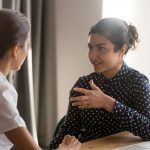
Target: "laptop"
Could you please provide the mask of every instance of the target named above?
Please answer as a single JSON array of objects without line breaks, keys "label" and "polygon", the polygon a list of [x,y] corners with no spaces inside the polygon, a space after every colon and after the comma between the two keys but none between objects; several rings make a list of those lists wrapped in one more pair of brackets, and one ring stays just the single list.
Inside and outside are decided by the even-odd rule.
[{"label": "laptop", "polygon": [[112,149],[115,150],[150,150],[150,141],[145,141],[147,142],[142,142],[135,144],[123,147]]}]

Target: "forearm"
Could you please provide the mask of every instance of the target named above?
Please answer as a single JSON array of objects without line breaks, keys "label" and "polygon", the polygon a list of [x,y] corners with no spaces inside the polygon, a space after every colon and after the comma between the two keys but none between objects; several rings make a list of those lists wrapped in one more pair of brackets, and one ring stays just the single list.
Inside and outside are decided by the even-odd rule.
[{"label": "forearm", "polygon": [[58,133],[57,136],[54,137],[50,143],[50,149],[56,149],[58,146],[62,141],[65,135],[67,135],[67,134],[76,136],[79,133],[80,129],[80,125],[81,127],[80,123],[81,123],[79,115],[79,109],[76,107],[72,107],[70,104],[68,110],[66,117],[65,116],[65,120]]},{"label": "forearm", "polygon": [[11,142],[15,145],[16,149],[21,150],[41,150],[41,148],[37,145],[32,137],[26,128],[22,127],[19,127],[17,128],[6,132],[5,134]]},{"label": "forearm", "polygon": [[133,109],[122,104],[116,101],[116,104],[113,111],[112,112],[113,116],[118,119],[122,127],[128,131],[129,131],[135,135],[139,136],[143,139],[146,140],[150,140],[150,119],[147,117],[139,113],[135,110],[133,110]]}]

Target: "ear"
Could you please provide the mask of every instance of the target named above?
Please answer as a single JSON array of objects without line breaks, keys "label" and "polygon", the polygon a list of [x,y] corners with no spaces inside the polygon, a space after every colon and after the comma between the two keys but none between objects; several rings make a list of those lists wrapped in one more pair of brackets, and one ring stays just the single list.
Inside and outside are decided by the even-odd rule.
[{"label": "ear", "polygon": [[125,53],[127,49],[127,45],[125,44],[121,47],[120,52],[122,53],[119,53],[123,56]]},{"label": "ear", "polygon": [[12,47],[12,57],[16,59],[18,58],[18,55],[19,49],[18,45],[16,45]]}]

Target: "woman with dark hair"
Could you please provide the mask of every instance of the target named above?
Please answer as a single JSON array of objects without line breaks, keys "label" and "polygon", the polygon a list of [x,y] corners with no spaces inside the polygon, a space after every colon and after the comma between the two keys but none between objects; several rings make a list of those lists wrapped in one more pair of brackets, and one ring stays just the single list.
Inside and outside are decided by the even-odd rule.
[{"label": "woman with dark hair", "polygon": [[131,68],[127,66],[123,59],[124,56],[130,49],[135,48],[138,42],[138,34],[136,29],[134,25],[129,25],[124,21],[120,19],[116,18],[104,18],[91,27],[88,38],[89,59],[94,68],[94,72],[86,76],[80,77],[75,84],[72,89],[70,93],[70,100],[68,109],[65,121],[59,132],[56,137],[54,137],[50,144],[50,149],[56,148],[66,134],[74,135],[81,143],[88,141],[110,135],[118,132],[125,131],[129,131],[135,135],[140,137],[144,140],[150,140],[150,85],[147,77],[136,70]]},{"label": "woman with dark hair", "polygon": [[[17,106],[17,93],[14,87],[8,82],[7,78],[6,78],[10,71],[13,70],[19,70],[23,63],[27,55],[28,51],[29,44],[29,40],[30,24],[27,18],[22,14],[13,10],[7,9],[1,9],[0,12],[0,150],[10,150],[14,143],[16,149],[23,150],[40,150],[40,148],[35,142],[30,134],[27,129],[24,121],[21,116],[20,117],[16,104]],[[79,149],[81,144],[80,143],[76,138],[72,136],[66,135],[63,141],[59,146],[59,150],[77,150]]]}]

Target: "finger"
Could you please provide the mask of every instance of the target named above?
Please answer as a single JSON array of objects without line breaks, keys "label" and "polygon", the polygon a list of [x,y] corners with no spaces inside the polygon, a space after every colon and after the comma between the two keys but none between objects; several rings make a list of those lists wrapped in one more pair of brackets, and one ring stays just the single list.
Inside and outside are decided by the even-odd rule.
[{"label": "finger", "polygon": [[75,97],[71,97],[70,100],[72,102],[77,101],[81,101],[86,99],[86,97],[84,96],[77,96]]},{"label": "finger", "polygon": [[76,101],[72,103],[72,106],[77,106],[88,105],[88,101]]},{"label": "finger", "polygon": [[72,147],[78,147],[78,150],[80,148],[81,144],[78,140],[78,138],[77,140],[74,136],[74,139],[72,141]]},{"label": "finger", "polygon": [[98,88],[94,83],[93,80],[90,80],[89,82],[92,89],[93,90],[99,90],[99,86]]},{"label": "finger", "polygon": [[80,148],[81,144],[78,139],[75,139],[74,144],[74,146],[78,145]]},{"label": "finger", "polygon": [[63,140],[63,144],[68,145],[70,144],[70,139],[71,141],[70,136],[71,135],[66,135]]},{"label": "finger", "polygon": [[79,105],[78,107],[81,109],[88,109],[93,108],[88,104],[86,105]]},{"label": "finger", "polygon": [[91,91],[83,88],[76,88],[78,87],[72,89],[77,92],[79,92],[85,94],[87,94]]},{"label": "finger", "polygon": [[70,143],[72,146],[75,140],[76,140],[75,136],[70,136]]}]

